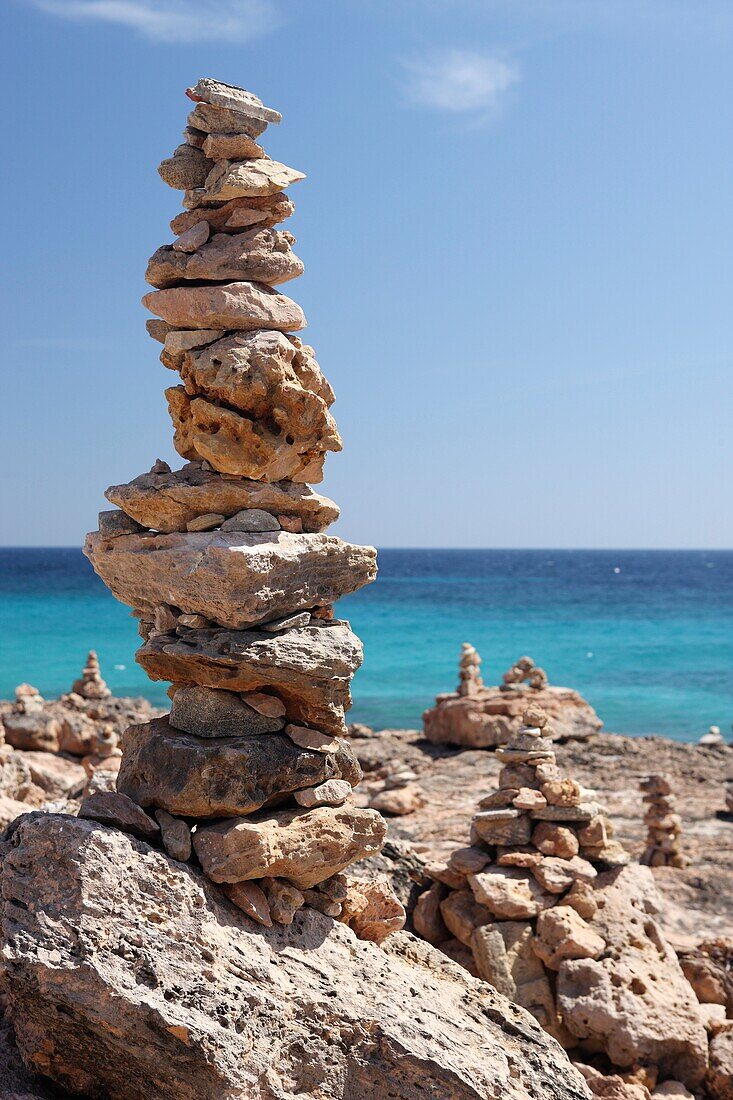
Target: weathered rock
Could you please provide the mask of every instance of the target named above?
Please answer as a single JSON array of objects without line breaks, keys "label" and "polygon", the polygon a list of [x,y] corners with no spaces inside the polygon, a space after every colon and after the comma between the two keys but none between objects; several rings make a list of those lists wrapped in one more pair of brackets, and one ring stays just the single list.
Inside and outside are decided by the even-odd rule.
[{"label": "weathered rock", "polygon": [[32,782],[38,787],[43,790],[48,798],[55,799],[64,797],[83,786],[86,780],[86,774],[83,767],[76,761],[64,756],[42,751],[24,751],[22,755],[23,762],[27,764]]},{"label": "weathered rock", "polygon": [[143,298],[143,304],[152,312],[176,328],[247,330],[266,328],[284,331],[296,331],[305,327],[306,322],[302,309],[295,302],[264,284],[244,281],[234,281],[227,283],[208,286],[177,287],[149,292]]},{"label": "weathered rock", "polygon": [[199,515],[214,512],[230,517],[246,509],[262,509],[271,514],[298,517],[306,533],[319,532],[338,519],[339,509],[332,501],[313,492],[309,486],[289,482],[263,483],[244,478],[224,477],[215,471],[202,469],[201,464],[192,462],[175,472],[141,474],[128,484],[109,487],[105,496],[144,526],[165,533],[185,530],[189,521]]},{"label": "weathered rock", "polygon": [[424,798],[418,786],[413,785],[393,789],[386,789],[379,792],[372,797],[369,803],[370,807],[386,815],[399,817],[408,815],[415,812],[424,802]]},{"label": "weathered rock", "polygon": [[625,1067],[640,1062],[658,1065],[662,1073],[695,1088],[705,1074],[707,1058],[707,1038],[699,1017],[696,999],[653,916],[660,904],[649,869],[631,865],[619,871],[607,872],[597,879],[597,895],[601,903],[589,926],[606,942],[606,949],[600,958],[561,962],[557,983],[558,1007],[569,1030],[581,1040],[590,1040],[598,1050],[606,1052],[614,1065]]},{"label": "weathered rock", "polygon": [[171,221],[170,225],[173,232],[181,235],[200,223],[203,219],[213,232],[237,232],[250,226],[273,227],[291,216],[295,208],[291,199],[282,192],[269,196],[251,197],[235,199],[223,204],[209,207],[198,205],[193,209],[182,212]]},{"label": "weathered rock", "polygon": [[302,806],[309,809],[319,805],[340,806],[351,796],[352,790],[351,784],[344,780],[331,779],[315,787],[296,791],[294,796],[297,803]]},{"label": "weathered rock", "polygon": [[257,884],[250,882],[237,882],[223,887],[225,893],[236,906],[258,923],[268,928],[272,927],[273,923],[267,898],[263,891]]},{"label": "weathered rock", "polygon": [[714,1100],[733,1100],[733,1024],[732,1022],[711,1039],[710,1048],[710,1065],[705,1078],[705,1086],[710,1097]]},{"label": "weathered rock", "polygon": [[495,866],[475,875],[468,875],[468,882],[477,901],[484,906],[495,916],[503,919],[512,920],[536,917],[543,910],[555,904],[556,897],[543,891],[535,880],[526,876],[522,871]]},{"label": "weathered rock", "polygon": [[171,370],[178,370],[181,366],[187,353],[194,349],[206,346],[224,337],[225,331],[221,329],[177,329],[168,333],[165,338],[163,350],[160,357],[162,363]]},{"label": "weathered rock", "polygon": [[274,160],[269,159],[250,159],[237,162],[221,161],[213,166],[205,181],[204,187],[207,201],[228,201],[236,198],[272,195],[305,178],[305,174]]},{"label": "weathered rock", "polygon": [[695,950],[686,952],[680,960],[682,970],[700,1002],[724,1005],[728,1016],[733,1018],[733,940],[721,938],[700,943]]},{"label": "weathered rock", "polygon": [[284,719],[263,715],[245,703],[238,694],[226,690],[206,688],[193,685],[184,685],[175,692],[169,717],[169,724],[173,729],[204,738],[255,736],[280,730],[285,726]]},{"label": "weathered rock", "polygon": [[184,232],[180,236],[171,246],[174,252],[187,253],[194,253],[208,241],[210,234],[210,225],[204,220],[199,220]]},{"label": "weathered rock", "polygon": [[470,947],[474,930],[494,920],[493,916],[486,907],[478,903],[469,889],[460,889],[452,892],[440,903],[440,912],[445,925],[453,936],[464,945]]},{"label": "weathered rock", "polygon": [[285,532],[261,534],[216,533],[176,533],[165,535],[130,535],[104,540],[96,532],[87,536],[84,551],[97,572],[116,597],[134,608],[153,614],[156,607],[167,602],[190,614],[199,614],[219,624],[236,629],[261,623],[294,611],[330,603],[372,581],[376,574],[376,551],[371,547],[357,547],[327,535],[296,535]]},{"label": "weathered rock", "polygon": [[188,117],[188,127],[208,133],[244,133],[253,138],[260,136],[267,127],[267,122],[250,116],[238,110],[205,102],[197,102],[195,107]]},{"label": "weathered rock", "polygon": [[314,786],[331,778],[345,779],[354,785],[360,777],[360,770],[349,744],[340,740],[334,752],[326,753],[301,749],[282,734],[220,738],[199,738],[173,730],[165,717],[144,725],[130,726],[123,738],[123,757],[118,778],[118,790],[128,795],[140,806],[166,809],[169,813],[203,819],[246,814],[279,800],[298,789]]},{"label": "weathered rock", "polygon": [[412,912],[412,922],[415,932],[429,943],[437,946],[450,938],[450,933],[444,921],[440,907],[442,902],[447,895],[447,889],[441,882],[435,882],[428,889],[421,893]]},{"label": "weathered rock", "polygon": [[301,809],[258,814],[240,820],[199,827],[194,837],[194,848],[205,872],[214,882],[232,882],[282,876],[300,889],[309,889],[342,870],[350,864],[379,851],[386,834],[386,824],[375,811],[344,807],[319,807],[306,812]]},{"label": "weathered rock", "polygon": [[207,157],[202,150],[194,147],[187,143],[182,143],[174,152],[173,156],[162,161],[158,169],[159,174],[165,183],[174,189],[185,190],[203,187],[208,176],[214,167],[214,162]]},{"label": "weathered rock", "polygon": [[98,512],[98,529],[106,538],[124,534],[139,533],[143,528],[121,510],[115,509]]},{"label": "weathered rock", "polygon": [[159,834],[159,826],[144,810],[123,792],[100,792],[84,797],[79,810],[79,816],[121,829],[143,839],[150,839]]},{"label": "weathered rock", "polygon": [[[405,923],[405,910],[386,878],[370,881],[348,878],[346,882],[341,912],[339,919],[350,926],[359,939],[381,944],[392,934],[401,930]],[[327,889],[330,884],[326,882],[323,886]]]},{"label": "weathered rock", "polygon": [[247,134],[239,133],[211,133],[205,137],[202,148],[206,156],[215,161],[223,160],[236,161],[264,157],[264,149]]},{"label": "weathered rock", "polygon": [[137,660],[152,679],[195,684],[238,692],[247,692],[271,689],[285,703],[288,720],[311,725],[329,733],[345,733],[344,711],[351,705],[350,680],[362,661],[362,645],[346,623],[337,623],[303,627],[278,634],[261,631],[196,630],[179,637],[174,634],[153,635],[137,653]]},{"label": "weathered rock", "polygon": [[0,833],[11,823],[21,815],[32,811],[33,807],[27,803],[8,796],[0,792]]},{"label": "weathered rock", "polygon": [[55,717],[40,711],[32,713],[19,713],[7,712],[3,714],[3,725],[7,744],[19,750],[35,750],[47,752],[57,752],[59,748],[60,723]]},{"label": "weathered rock", "polygon": [[558,1025],[554,1001],[549,981],[539,960],[532,949],[533,934],[531,925],[523,922],[501,921],[477,928],[472,935],[471,946],[478,975],[511,1000],[531,1012],[543,1028],[551,1033],[556,1032]]},{"label": "weathered rock", "polygon": [[154,813],[161,832],[161,836],[165,850],[170,857],[179,861],[185,862],[190,859],[192,852],[192,846],[191,831],[186,822],[169,814],[164,810],[159,809]]},{"label": "weathered rock", "polygon": [[[520,1010],[406,933],[391,937],[381,949],[358,940],[348,928],[308,909],[298,914],[290,928],[257,929],[231,906],[221,903],[199,874],[119,833],[73,818],[35,816],[18,827],[4,864],[3,915],[11,1014],[26,1061],[66,1088],[120,1100],[202,1100],[236,1095],[276,1095],[285,1080],[287,1091],[343,1100],[345,1081],[356,1096],[410,1100],[420,1094],[455,1100],[493,1096],[508,1100],[585,1100],[589,1093],[561,1050]],[[136,946],[129,947],[129,928],[135,927]],[[415,1024],[415,1005],[420,1005],[421,1026]]]},{"label": "weathered rock", "polygon": [[253,93],[239,87],[227,84],[212,78],[201,78],[194,87],[186,89],[186,94],[195,102],[202,102],[238,112],[250,119],[260,121],[278,123],[283,119],[277,110],[268,107]]},{"label": "weathered rock", "polygon": [[217,234],[193,251],[187,251],[175,246],[161,246],[149,260],[145,280],[153,287],[161,289],[175,286],[182,281],[252,281],[278,285],[301,275],[304,270],[303,262],[294,254],[291,247],[295,240],[291,233],[265,228],[256,228],[236,234]]},{"label": "weathered rock", "polygon": [[558,970],[561,962],[566,959],[597,959],[605,949],[605,942],[572,907],[565,905],[558,905],[553,908],[540,914],[537,922],[536,935],[533,945],[534,951],[549,969]]},{"label": "weathered rock", "polygon": [[27,801],[36,788],[29,764],[28,753],[17,751],[11,746],[0,744],[0,796],[20,801]]},{"label": "weathered rock", "polygon": [[281,530],[281,525],[275,516],[260,509],[245,509],[224,520],[221,526],[223,531],[235,531],[249,533],[258,533]]},{"label": "weathered rock", "polygon": [[473,825],[479,837],[486,843],[490,845],[520,845],[525,844],[529,841],[531,832],[531,823],[528,816],[513,808],[486,810],[475,815]]}]

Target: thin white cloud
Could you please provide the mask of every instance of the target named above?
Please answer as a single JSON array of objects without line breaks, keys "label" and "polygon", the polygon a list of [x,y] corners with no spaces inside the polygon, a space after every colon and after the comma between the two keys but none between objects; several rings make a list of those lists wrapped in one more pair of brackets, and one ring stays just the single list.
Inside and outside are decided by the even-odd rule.
[{"label": "thin white cloud", "polygon": [[516,65],[497,57],[470,51],[453,49],[405,63],[408,77],[406,92],[408,100],[414,104],[457,113],[487,113],[497,108],[507,90],[521,78]]},{"label": "thin white cloud", "polygon": [[275,7],[271,0],[31,0],[32,6],[45,12],[68,20],[104,23],[125,27],[152,41],[167,43],[196,43],[216,41],[244,42],[272,30],[279,21]]}]

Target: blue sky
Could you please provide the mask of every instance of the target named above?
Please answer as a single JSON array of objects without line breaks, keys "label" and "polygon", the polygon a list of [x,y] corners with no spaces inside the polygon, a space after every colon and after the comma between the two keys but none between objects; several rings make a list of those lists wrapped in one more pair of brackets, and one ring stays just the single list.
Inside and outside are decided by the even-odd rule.
[{"label": "blue sky", "polygon": [[323,489],[343,507],[338,534],[383,546],[602,547],[732,547],[731,256],[733,252],[733,4],[716,0],[374,0],[198,0],[6,0],[2,10],[5,120],[2,325],[5,367],[0,545],[75,545],[93,525],[105,487],[145,471],[157,456],[176,461],[162,390],[172,382],[145,331],[141,297],[147,258],[169,235],[180,197],[161,183],[155,167],[178,143],[188,109],[184,88],[204,74],[246,86],[285,115],[264,137],[268,152],[309,175],[291,191],[298,209],[290,222],[307,274],[288,288],[310,318],[307,335],[338,395],[334,409],[346,449],[329,459]]}]

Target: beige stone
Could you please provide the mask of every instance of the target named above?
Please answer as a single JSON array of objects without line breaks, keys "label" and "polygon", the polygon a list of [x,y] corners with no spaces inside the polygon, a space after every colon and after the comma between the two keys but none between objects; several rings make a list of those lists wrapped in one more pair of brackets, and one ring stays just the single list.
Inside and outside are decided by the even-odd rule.
[{"label": "beige stone", "polygon": [[303,274],[304,264],[291,249],[295,239],[290,233],[267,228],[254,228],[235,234],[216,234],[191,251],[185,245],[163,246],[157,250],[149,260],[146,272],[146,282],[158,289],[173,287],[184,281],[255,281],[277,286]]},{"label": "beige stone", "polygon": [[189,521],[200,514],[213,513],[230,517],[245,509],[262,509],[276,515],[300,518],[305,533],[319,533],[338,518],[339,510],[334,502],[312,491],[309,486],[289,482],[263,483],[244,478],[223,477],[215,471],[202,469],[200,463],[192,462],[175,472],[141,474],[130,483],[110,487],[104,495],[144,527],[164,533],[185,530]]},{"label": "beige stone", "polygon": [[475,875],[468,875],[468,882],[476,900],[498,918],[512,920],[535,917],[544,909],[553,905],[557,899],[552,895],[544,892],[536,881],[521,870],[493,866],[488,869]]},{"label": "beige stone", "polygon": [[82,800],[79,810],[80,817],[94,820],[103,824],[112,826],[145,839],[151,839],[160,833],[159,825],[137,804],[122,791],[112,792],[101,791],[95,794],[85,796]]},{"label": "beige stone", "polygon": [[168,186],[183,191],[204,186],[207,179],[214,167],[214,163],[200,150],[187,143],[183,143],[174,151],[173,156],[162,161],[158,169],[159,175]]},{"label": "beige stone", "polygon": [[479,836],[486,844],[507,846],[517,844],[521,845],[529,841],[531,830],[531,822],[528,816],[520,811],[512,808],[481,811],[473,817],[473,826]]},{"label": "beige stone", "polygon": [[549,969],[558,970],[562,961],[568,959],[596,959],[602,954],[606,946],[604,939],[594,931],[575,909],[565,905],[558,905],[540,915],[537,922],[536,937],[533,944],[534,951]]},{"label": "beige stone", "polygon": [[186,822],[169,814],[164,810],[158,809],[154,814],[160,828],[162,841],[167,854],[178,861],[185,862],[191,858],[192,850],[191,830]]},{"label": "beige stone", "polygon": [[577,856],[567,859],[549,856],[542,858],[541,862],[532,867],[532,873],[544,890],[554,894],[562,894],[571,887],[576,880],[591,882],[597,877],[597,872],[591,863]]},{"label": "beige stone", "polygon": [[305,905],[305,897],[303,893],[286,880],[275,878],[265,878],[260,881],[259,885],[265,894],[272,920],[283,925],[291,925],[296,912]]},{"label": "beige stone", "polygon": [[443,921],[453,936],[465,945],[470,947],[473,933],[475,929],[489,923],[493,922],[494,918],[491,912],[483,905],[478,903],[470,888],[450,892],[445,899],[440,902],[440,910]]},{"label": "beige stone", "polygon": [[248,135],[243,133],[209,133],[203,143],[203,153],[213,161],[225,160],[234,161],[264,157],[264,149]]},{"label": "beige stone", "polygon": [[350,876],[346,880],[345,895],[339,919],[350,926],[359,939],[381,944],[393,933],[399,931],[404,927],[406,915],[404,907],[396,896],[389,881],[384,878],[373,880],[358,880]]},{"label": "beige stone", "polygon": [[438,945],[449,939],[450,934],[444,922],[441,910],[441,904],[447,895],[447,888],[443,883],[435,882],[426,890],[420,894],[412,913],[412,922],[416,934],[431,944]]},{"label": "beige stone", "polygon": [[315,787],[296,791],[294,796],[297,803],[302,806],[309,809],[319,805],[340,806],[351,796],[352,790],[351,784],[344,780],[331,779]]},{"label": "beige stone", "polygon": [[330,603],[372,581],[376,574],[376,551],[371,547],[353,546],[337,538],[320,534],[296,535],[285,532],[260,534],[216,533],[176,533],[165,535],[130,535],[105,540],[95,533],[87,536],[84,552],[104,582],[121,602],[153,615],[156,606],[168,602],[187,614],[199,614],[219,624],[236,629],[256,625],[299,610]]},{"label": "beige stone", "polygon": [[226,201],[237,198],[270,195],[280,191],[305,178],[305,174],[274,160],[260,158],[236,162],[223,161],[213,166],[204,183],[204,187],[207,200]]},{"label": "beige stone", "polygon": [[188,117],[188,127],[208,133],[244,133],[251,137],[256,138],[265,131],[268,122],[247,115],[238,110],[234,110],[221,106],[198,101]]},{"label": "beige stone", "polygon": [[201,826],[194,835],[194,847],[205,873],[215,882],[232,882],[270,877],[286,878],[301,890],[311,888],[353,863],[380,850],[386,834],[386,824],[375,811],[344,807],[319,807],[306,812],[301,809],[262,814],[209,826]]},{"label": "beige stone", "polygon": [[369,802],[370,807],[386,815],[397,817],[406,816],[413,813],[423,805],[424,797],[419,787],[413,784],[409,784],[403,787],[383,790],[374,795]]},{"label": "beige stone", "polygon": [[174,327],[207,329],[244,330],[267,328],[283,331],[296,331],[305,327],[306,321],[302,309],[293,300],[261,283],[232,281],[224,284],[205,286],[183,286],[149,292],[143,298],[144,306]]},{"label": "beige stone", "polygon": [[565,859],[569,859],[577,855],[579,850],[578,838],[571,828],[548,822],[542,822],[533,829],[531,840],[532,844],[545,856],[555,856]]},{"label": "beige stone", "polygon": [[268,928],[272,927],[273,923],[267,898],[260,886],[252,882],[238,882],[223,885],[223,889],[228,898],[248,916],[260,924]]},{"label": "beige stone", "polygon": [[330,734],[311,728],[294,724],[288,724],[285,728],[285,733],[292,742],[302,748],[320,752],[330,753],[338,748],[339,741]]}]

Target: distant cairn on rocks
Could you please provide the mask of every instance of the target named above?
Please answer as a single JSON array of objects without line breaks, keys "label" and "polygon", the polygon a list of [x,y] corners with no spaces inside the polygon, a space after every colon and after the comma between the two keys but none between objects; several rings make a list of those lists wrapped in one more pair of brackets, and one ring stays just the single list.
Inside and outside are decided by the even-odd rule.
[{"label": "distant cairn on rocks", "polygon": [[95,650],[90,650],[80,678],[73,683],[71,691],[85,699],[104,699],[111,696],[111,691],[101,675],[99,661]]},{"label": "distant cairn on rocks", "polygon": [[[612,836],[612,826],[593,791],[585,789],[557,766],[548,716],[533,703],[525,709],[523,726],[496,754],[502,763],[497,790],[483,799],[472,821],[469,846],[454,850],[445,864],[425,867],[432,884],[419,898],[411,916],[416,933],[530,1012],[547,1031],[580,1057],[604,1055],[616,1071],[636,1069],[653,1086],[659,1076],[698,1085],[706,1069],[707,1041],[696,999],[653,917],[658,903],[648,869],[630,863],[629,853]],[[619,1085],[620,1091],[598,1093],[605,1096],[632,1097]]]},{"label": "distant cairn on rocks", "polygon": [[170,680],[171,713],[126,730],[116,793],[97,795],[80,813],[159,841],[174,859],[187,860],[193,851],[207,876],[256,922],[289,924],[305,904],[345,921],[367,938],[378,939],[402,925],[405,912],[383,883],[353,882],[341,873],[351,864],[381,850],[387,827],[377,811],[355,807],[350,795],[362,772],[344,733],[352,677],[362,660],[362,646],[347,622],[334,619],[333,601],[375,580],[377,551],[323,533],[340,511],[307,485],[322,479],[325,454],[342,447],[329,407],[335,398],[309,347],[293,334],[307,323],[300,307],[275,287],[303,273],[291,233],[276,228],[295,208],[283,190],[304,175],[268,157],[257,139],[280,115],[247,91],[205,78],[186,93],[194,104],[181,146],[158,169],[165,183],[184,192],[184,211],[170,223],[177,240],[153,253],[145,276],[154,289],[142,301],[159,319],[147,322],[150,335],[163,344],[161,360],[182,382],[166,390],[177,451],[189,462],[175,472],[162,460],[129,484],[114,486],[105,494],[118,509],[99,514],[99,530],[86,538],[85,554],[116,597],[133,608],[144,643],[136,658],[153,680]]},{"label": "distant cairn on rocks", "polygon": [[684,854],[681,841],[682,819],[677,809],[672,786],[671,777],[665,774],[654,774],[642,781],[640,785],[647,808],[644,817],[648,830],[647,844],[640,860],[642,864],[654,867],[666,866],[681,868],[688,866],[689,860]]},{"label": "distant cairn on rocks", "polygon": [[545,672],[529,657],[523,656],[511,666],[497,686],[485,686],[480,673],[481,658],[475,646],[463,642],[459,664],[459,681],[456,691],[438,695],[434,706],[423,713],[424,736],[431,742],[473,748],[492,748],[506,743],[520,730],[524,710],[532,700],[542,707],[551,718],[554,738],[558,740],[585,739],[601,729],[602,723],[593,709],[577,692],[567,688],[550,686]]}]

